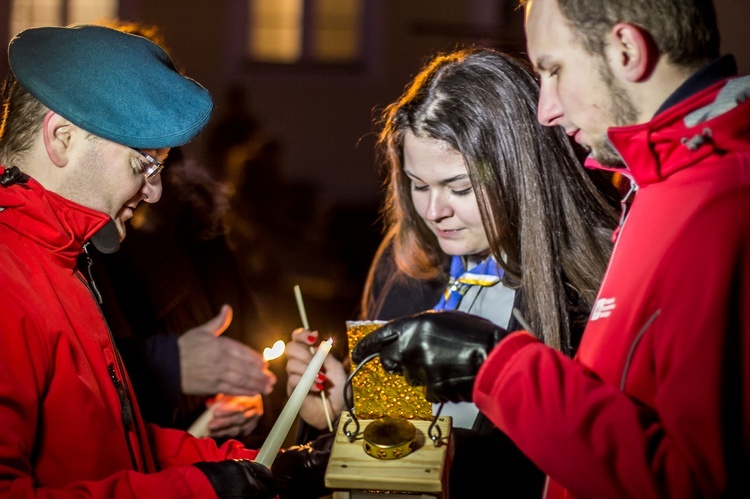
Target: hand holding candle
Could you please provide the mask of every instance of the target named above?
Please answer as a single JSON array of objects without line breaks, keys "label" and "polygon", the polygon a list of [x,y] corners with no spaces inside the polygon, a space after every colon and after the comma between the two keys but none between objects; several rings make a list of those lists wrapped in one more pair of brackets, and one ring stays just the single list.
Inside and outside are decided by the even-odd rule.
[{"label": "hand holding candle", "polygon": [[[299,285],[294,285],[294,292],[298,309],[303,325],[304,329],[310,331],[310,328],[306,312]],[[326,421],[329,431],[333,431],[333,427],[324,388],[320,392],[321,401],[326,419]],[[315,351],[313,346],[310,346],[310,353],[314,354]]]},{"label": "hand holding candle", "polygon": [[293,423],[305,398],[308,393],[332,346],[332,339],[328,339],[320,344],[316,352],[286,404],[256,457],[255,461],[270,467]]}]

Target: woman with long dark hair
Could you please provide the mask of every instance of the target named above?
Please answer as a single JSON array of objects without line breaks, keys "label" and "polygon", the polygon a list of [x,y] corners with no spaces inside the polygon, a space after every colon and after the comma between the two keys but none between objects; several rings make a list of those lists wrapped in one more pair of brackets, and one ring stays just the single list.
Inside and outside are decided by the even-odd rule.
[{"label": "woman with long dark hair", "polygon": [[534,76],[523,62],[488,49],[472,49],[436,57],[418,76],[403,96],[386,109],[384,127],[380,137],[388,169],[385,209],[386,225],[394,232],[393,245],[396,264],[401,272],[420,280],[445,280],[445,252],[441,250],[441,239],[417,211],[414,202],[414,183],[404,170],[404,142],[407,135],[440,142],[462,155],[489,243],[488,253],[493,255],[504,272],[502,284],[513,289],[523,288],[525,303],[522,311],[532,327],[547,344],[571,355],[579,332],[593,302],[611,251],[611,232],[616,223],[616,213],[610,201],[582,167],[577,154],[563,129],[544,127],[535,120],[538,87]]}]

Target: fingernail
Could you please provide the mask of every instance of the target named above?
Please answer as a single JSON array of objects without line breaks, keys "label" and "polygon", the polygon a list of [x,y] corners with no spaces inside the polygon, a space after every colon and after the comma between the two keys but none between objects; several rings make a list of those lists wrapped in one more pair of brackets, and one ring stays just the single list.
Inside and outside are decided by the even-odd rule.
[{"label": "fingernail", "polygon": [[327,381],[327,377],[323,374],[319,372],[316,377],[316,380],[314,380],[318,383],[324,383]]},{"label": "fingernail", "polygon": [[307,342],[310,344],[314,344],[317,340],[317,335],[313,334],[309,334],[307,337]]},{"label": "fingernail", "polygon": [[323,383],[315,383],[315,386],[318,391],[322,391],[324,390],[324,386]]}]

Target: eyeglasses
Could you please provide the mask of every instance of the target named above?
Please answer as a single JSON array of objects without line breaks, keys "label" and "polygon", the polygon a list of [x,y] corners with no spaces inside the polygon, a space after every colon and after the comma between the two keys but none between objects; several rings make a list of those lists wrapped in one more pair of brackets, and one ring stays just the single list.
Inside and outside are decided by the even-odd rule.
[{"label": "eyeglasses", "polygon": [[145,158],[150,164],[145,168],[144,174],[147,181],[151,180],[163,170],[165,166],[163,162],[158,162],[155,158],[143,151],[139,149],[135,148],[130,148]]}]

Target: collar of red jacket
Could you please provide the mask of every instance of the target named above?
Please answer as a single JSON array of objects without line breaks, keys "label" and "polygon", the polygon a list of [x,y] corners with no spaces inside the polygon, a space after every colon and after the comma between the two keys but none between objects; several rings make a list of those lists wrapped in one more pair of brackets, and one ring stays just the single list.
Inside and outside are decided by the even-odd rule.
[{"label": "collar of red jacket", "polygon": [[[77,258],[82,251],[84,243],[94,234],[108,223],[110,217],[104,213],[82,206],[46,189],[31,177],[25,182],[0,188],[0,223],[21,236],[51,250],[61,259],[61,264],[73,269]],[[0,166],[0,176],[6,169]]]},{"label": "collar of red jacket", "polygon": [[[623,127],[613,127],[608,130],[608,138],[620,154],[626,165],[626,173],[641,187],[660,181],[673,174],[714,154],[750,149],[750,76],[739,78],[732,78],[713,85],[666,110],[647,123]],[[596,168],[604,168],[592,159],[588,159],[585,165]]]}]

